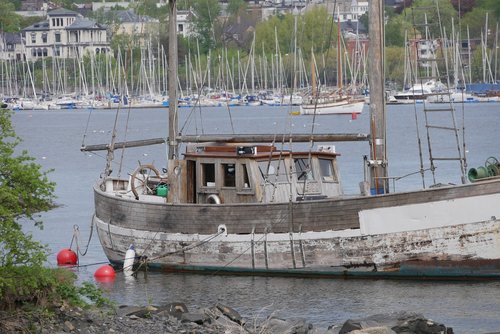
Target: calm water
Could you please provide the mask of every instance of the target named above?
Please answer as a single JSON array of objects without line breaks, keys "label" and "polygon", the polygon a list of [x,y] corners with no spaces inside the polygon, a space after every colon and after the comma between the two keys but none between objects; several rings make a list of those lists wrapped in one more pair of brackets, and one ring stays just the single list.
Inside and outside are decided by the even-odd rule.
[{"label": "calm water", "polygon": [[[119,303],[140,305],[182,301],[193,309],[221,302],[233,307],[248,318],[262,318],[274,312],[288,318],[302,317],[321,327],[372,314],[404,310],[418,312],[454,328],[455,333],[482,333],[500,331],[500,282],[475,283],[361,280],[300,279],[187,275],[148,273],[130,281],[119,274],[113,284],[103,286],[108,296]],[[84,139],[85,144],[109,143],[115,115],[114,110],[74,111],[22,111],[13,115],[13,121],[18,135],[25,139],[21,147],[27,149],[45,169],[54,169],[50,176],[57,184],[56,193],[60,207],[43,215],[44,231],[32,230],[35,237],[50,246],[53,252],[50,256],[50,264],[55,264],[56,253],[62,248],[69,247],[75,228],[80,230],[79,245],[83,250],[87,244],[93,207],[92,185],[104,168],[104,154],[81,153],[79,149]],[[310,133],[312,127],[316,133],[367,133],[369,128],[369,114],[366,109],[355,121],[349,116],[290,116],[288,107],[251,108],[239,107],[233,109],[215,108],[200,110],[181,109],[179,124],[184,133],[286,133],[293,132]],[[396,177],[414,173],[420,169],[414,106],[391,106],[388,111],[388,151],[390,175]],[[500,158],[499,142],[500,104],[474,104],[465,106],[465,132],[468,167],[480,167],[489,156]],[[122,134],[126,128],[126,139],[166,137],[167,111],[163,109],[131,110],[129,119],[125,109],[118,118],[119,140],[125,139]],[[351,143],[336,143],[343,184],[347,193],[357,193],[363,176],[363,155],[369,155],[368,143],[363,142]],[[138,163],[154,163],[158,166],[166,165],[165,146],[158,145],[130,150],[123,158],[122,176],[134,169]],[[90,241],[88,253],[79,260],[83,266],[78,272],[80,280],[92,280],[99,263],[107,261],[97,238],[94,234]],[[457,162],[437,167],[437,183],[459,183]],[[455,143],[437,133],[432,147],[434,156],[438,156],[441,150],[456,149]],[[422,185],[421,177],[417,174],[400,179],[395,185],[398,190],[411,189]],[[420,128],[424,159],[428,156],[426,133]],[[433,183],[430,174],[425,179],[426,185]],[[121,154],[118,150],[114,159],[120,162]],[[307,150],[309,144],[294,144]],[[429,162],[424,160],[424,168],[429,168]],[[118,172],[121,166],[116,164],[113,169]],[[422,125],[422,115],[417,120]],[[459,111],[460,127],[462,117]]]}]

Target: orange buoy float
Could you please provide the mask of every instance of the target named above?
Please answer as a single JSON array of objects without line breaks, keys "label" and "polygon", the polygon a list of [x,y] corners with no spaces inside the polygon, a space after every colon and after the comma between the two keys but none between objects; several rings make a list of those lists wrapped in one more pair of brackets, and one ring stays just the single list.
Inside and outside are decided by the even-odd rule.
[{"label": "orange buoy float", "polygon": [[78,257],[76,253],[72,250],[68,248],[64,249],[62,249],[57,255],[57,264],[60,266],[72,265],[76,265],[78,261]]},{"label": "orange buoy float", "polygon": [[115,279],[116,275],[115,271],[112,266],[108,265],[103,265],[96,270],[94,274],[95,279],[100,282],[107,282],[112,281]]}]

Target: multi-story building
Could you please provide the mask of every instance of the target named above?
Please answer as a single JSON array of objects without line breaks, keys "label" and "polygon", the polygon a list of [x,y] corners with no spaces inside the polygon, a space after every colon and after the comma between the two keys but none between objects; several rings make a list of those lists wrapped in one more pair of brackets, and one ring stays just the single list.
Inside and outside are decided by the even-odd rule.
[{"label": "multi-story building", "polygon": [[22,34],[24,41],[25,58],[29,60],[35,60],[42,57],[51,57],[74,58],[80,57],[88,53],[106,53],[110,51],[110,45],[108,41],[107,30],[106,26],[99,24],[92,20],[86,18],[75,12],[63,8],[59,8],[48,12],[46,20],[32,25],[22,30]]},{"label": "multi-story building", "polygon": [[0,60],[23,60],[22,54],[23,56],[22,41],[21,36],[17,33],[10,33],[4,32],[0,34]]}]

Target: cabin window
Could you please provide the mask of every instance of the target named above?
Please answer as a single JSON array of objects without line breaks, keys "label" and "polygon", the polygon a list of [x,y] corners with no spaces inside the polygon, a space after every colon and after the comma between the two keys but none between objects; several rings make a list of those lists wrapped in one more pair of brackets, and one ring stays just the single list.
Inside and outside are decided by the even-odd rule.
[{"label": "cabin window", "polygon": [[235,187],[236,185],[236,180],[235,175],[236,173],[235,168],[235,164],[221,164],[223,171],[223,186],[226,187]]},{"label": "cabin window", "polygon": [[314,176],[312,170],[310,166],[310,160],[307,158],[299,158],[294,160],[295,164],[295,169],[298,181],[314,180]]},{"label": "cabin window", "polygon": [[284,160],[279,160],[270,160],[272,161],[267,160],[258,162],[259,169],[263,180],[265,180],[272,183],[277,182],[288,182],[287,176],[287,172]]},{"label": "cabin window", "polygon": [[328,159],[319,159],[319,163],[320,167],[321,177],[323,181],[327,181],[336,182],[337,180],[333,167],[333,161]]},{"label": "cabin window", "polygon": [[208,187],[215,187],[215,164],[212,164],[208,163],[206,164],[201,164],[202,168],[202,182],[203,186]]},{"label": "cabin window", "polygon": [[243,189],[247,189],[250,188],[250,183],[248,175],[247,166],[246,164],[242,164],[241,166],[243,182]]}]

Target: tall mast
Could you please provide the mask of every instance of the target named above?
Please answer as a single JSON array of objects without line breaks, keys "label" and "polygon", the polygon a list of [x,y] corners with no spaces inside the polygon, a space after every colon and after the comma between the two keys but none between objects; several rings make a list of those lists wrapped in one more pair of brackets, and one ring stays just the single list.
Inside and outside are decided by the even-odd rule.
[{"label": "tall mast", "polygon": [[375,0],[369,2],[369,36],[370,40],[369,55],[369,60],[370,74],[369,78],[370,90],[370,114],[371,144],[370,161],[369,165],[370,169],[370,186],[372,193],[376,194],[388,191],[386,139],[385,98],[384,52],[384,20],[383,0]]},{"label": "tall mast", "polygon": [[177,106],[177,69],[178,65],[177,38],[177,28],[176,17],[177,13],[176,4],[176,0],[169,0],[169,52],[168,81],[169,107],[169,120],[168,143],[168,159],[173,160],[178,158],[178,144],[176,140],[178,129]]},{"label": "tall mast", "polygon": [[338,90],[341,94],[341,91],[343,83],[342,70],[343,72],[342,65],[342,60],[341,39],[341,31],[340,14],[339,9],[336,10],[338,11],[337,18],[337,84]]}]

